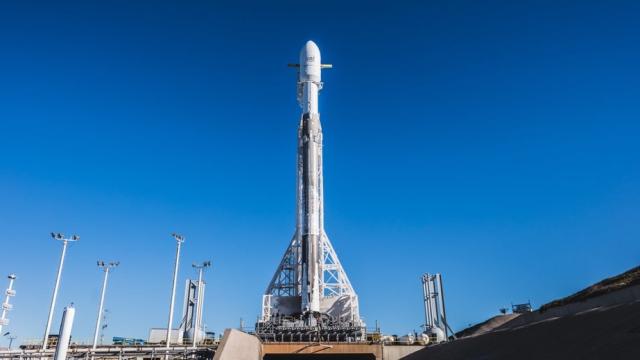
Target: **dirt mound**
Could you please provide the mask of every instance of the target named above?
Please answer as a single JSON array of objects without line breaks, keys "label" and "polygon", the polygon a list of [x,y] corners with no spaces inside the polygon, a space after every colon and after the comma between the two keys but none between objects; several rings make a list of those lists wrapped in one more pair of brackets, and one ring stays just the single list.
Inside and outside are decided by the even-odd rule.
[{"label": "dirt mound", "polygon": [[566,359],[640,359],[640,302],[596,309],[583,313],[559,318],[509,330],[490,332],[480,336],[467,337],[439,345],[428,347],[404,358],[406,360],[497,359],[543,359],[547,360]]},{"label": "dirt mound", "polygon": [[429,347],[405,358],[406,360],[473,359],[640,359],[640,266],[621,274],[608,278],[567,297],[553,301],[544,305],[538,310],[512,317],[504,316],[497,316],[460,332],[461,339]]},{"label": "dirt mound", "polygon": [[552,308],[586,300],[631,286],[640,284],[640,266],[638,266],[621,274],[605,279],[578,292],[565,298],[555,300],[540,307],[539,311],[543,312]]},{"label": "dirt mound", "polygon": [[480,335],[492,331],[510,321],[521,314],[507,314],[505,315],[498,315],[491,318],[485,321],[467,328],[455,334],[458,338],[470,336],[475,336]]}]

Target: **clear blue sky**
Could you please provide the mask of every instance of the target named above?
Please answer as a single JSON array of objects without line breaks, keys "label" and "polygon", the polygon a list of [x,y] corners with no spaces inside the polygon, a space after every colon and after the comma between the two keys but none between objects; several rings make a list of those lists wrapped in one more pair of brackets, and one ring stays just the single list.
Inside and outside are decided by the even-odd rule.
[{"label": "clear blue sky", "polygon": [[300,111],[295,99],[295,72],[289,68],[305,41],[312,38],[335,69],[325,72],[320,106],[325,135],[326,228],[360,298],[361,312],[371,326],[376,319],[387,333],[406,333],[423,322],[419,274],[440,271],[444,276],[451,324],[457,329],[496,314],[499,307],[529,300],[536,306],[640,263],[640,91],[639,2],[538,1],[292,2],[283,3],[127,1],[7,2],[0,3],[0,225],[2,236],[0,273],[18,273],[10,330],[23,340],[42,336],[61,246],[47,235],[52,231],[81,234],[82,240],[69,249],[53,328],[56,333],[63,306],[73,300],[78,308],[74,339],[90,339],[96,314],[101,274],[94,265],[97,259],[122,261],[112,276],[105,305],[111,313],[105,338],[116,336],[146,337],[149,328],[166,326],[174,246],[170,233],[177,230],[186,236],[179,283],[193,274],[190,263],[211,258],[215,267],[207,275],[206,324],[217,331],[238,325],[241,316],[250,326],[259,313],[261,296],[294,230],[296,133]]}]

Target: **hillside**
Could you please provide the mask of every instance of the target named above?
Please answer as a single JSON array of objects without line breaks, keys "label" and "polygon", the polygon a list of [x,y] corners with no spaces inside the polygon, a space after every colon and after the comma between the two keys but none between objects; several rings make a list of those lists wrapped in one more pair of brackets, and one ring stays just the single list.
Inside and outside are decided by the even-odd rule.
[{"label": "hillside", "polygon": [[427,359],[431,360],[446,359],[640,359],[640,266],[626,272],[603,280],[567,297],[555,300],[530,313],[497,316],[459,332],[460,339],[443,344],[429,347],[406,358],[408,360]]}]

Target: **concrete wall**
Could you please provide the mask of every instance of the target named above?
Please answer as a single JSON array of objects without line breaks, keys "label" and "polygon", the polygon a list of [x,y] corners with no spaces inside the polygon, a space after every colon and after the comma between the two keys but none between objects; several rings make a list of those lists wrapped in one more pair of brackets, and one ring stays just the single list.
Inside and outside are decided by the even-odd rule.
[{"label": "concrete wall", "polygon": [[308,354],[325,355],[323,356],[341,354],[346,355],[351,354],[372,355],[377,360],[383,359],[382,354],[382,344],[354,343],[325,343],[321,344],[315,343],[262,343],[262,354],[266,355],[273,354]]},{"label": "concrete wall", "polygon": [[403,359],[409,355],[414,353],[425,348],[425,346],[419,345],[383,345],[383,356],[382,360],[399,360]]},{"label": "concrete wall", "polygon": [[400,360],[415,352],[425,348],[425,346],[419,345],[384,345],[376,343],[369,344],[357,343],[329,343],[325,344],[309,343],[266,343],[262,345],[262,352],[264,355],[275,354],[314,354],[326,356],[333,355],[347,355],[351,354],[355,356],[356,354],[361,355],[367,354],[372,356],[377,360]]},{"label": "concrete wall", "polygon": [[214,357],[214,360],[259,360],[262,358],[261,351],[261,345],[260,340],[256,337],[235,329],[226,329],[222,339]]}]

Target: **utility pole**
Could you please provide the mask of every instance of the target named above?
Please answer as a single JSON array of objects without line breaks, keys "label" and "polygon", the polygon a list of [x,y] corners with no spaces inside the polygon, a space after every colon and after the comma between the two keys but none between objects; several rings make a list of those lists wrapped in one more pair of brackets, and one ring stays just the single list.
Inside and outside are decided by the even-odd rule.
[{"label": "utility pole", "polygon": [[180,252],[182,243],[185,241],[185,238],[179,234],[173,233],[172,235],[175,240],[177,245],[175,261],[174,270],[172,289],[170,304],[168,323],[167,329],[166,342],[166,348],[167,350],[165,358],[168,359],[169,355],[168,351],[169,351],[171,343],[171,332],[172,328],[174,307],[175,299],[175,295],[177,280],[178,273]]},{"label": "utility pole", "polygon": [[65,238],[63,234],[59,233],[53,233],[52,231],[51,235],[53,239],[58,241],[62,241],[63,247],[59,265],[56,280],[52,297],[50,307],[48,318],[43,339],[42,350],[46,350],[48,343],[48,337],[50,332],[50,328],[53,316],[57,295],[60,283],[63,266],[66,253],[67,246],[69,242],[74,242],[79,241],[80,237],[74,234],[71,238]]},{"label": "utility pole", "polygon": [[11,297],[15,296],[16,292],[13,289],[13,284],[16,278],[16,274],[8,274],[9,283],[8,287],[5,292],[6,296],[5,300],[2,304],[2,313],[0,317],[0,334],[3,326],[7,326],[9,323],[9,319],[6,318],[7,312],[12,310],[13,306],[10,302]]},{"label": "utility pole", "polygon": [[195,313],[195,318],[194,331],[192,341],[192,346],[194,349],[197,348],[198,334],[200,330],[200,324],[202,316],[204,295],[203,280],[203,273],[205,269],[211,266],[211,261],[204,261],[203,263],[199,264],[194,263],[192,266],[198,271],[198,288]]},{"label": "utility pole", "polygon": [[103,261],[97,261],[97,265],[100,269],[104,271],[104,275],[103,284],[101,292],[101,296],[100,300],[95,329],[92,349],[95,353],[97,346],[98,337],[100,332],[100,324],[102,316],[104,302],[107,285],[108,277],[110,271],[119,265],[119,261],[112,262],[106,263]]}]

